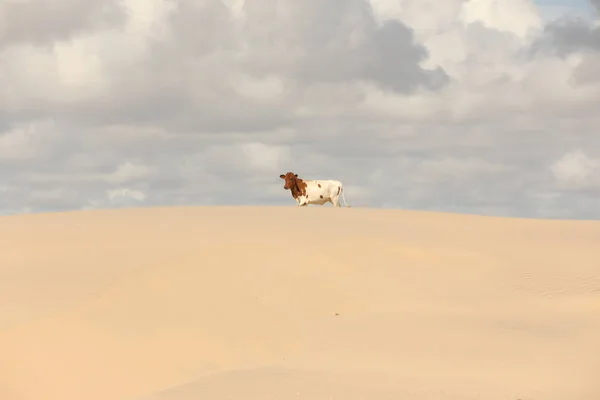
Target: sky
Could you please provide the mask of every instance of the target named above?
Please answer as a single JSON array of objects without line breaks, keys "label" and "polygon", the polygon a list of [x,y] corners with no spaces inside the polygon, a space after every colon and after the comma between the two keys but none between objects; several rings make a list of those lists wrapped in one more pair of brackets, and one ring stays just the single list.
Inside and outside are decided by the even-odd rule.
[{"label": "sky", "polygon": [[543,22],[547,23],[566,16],[573,17],[589,18],[594,11],[593,1],[587,0],[537,0],[533,3],[539,6],[540,14]]},{"label": "sky", "polygon": [[356,207],[410,209],[514,217],[600,220],[600,0],[302,0],[3,0],[0,4],[0,215],[106,208],[196,205],[263,205],[296,206],[279,175],[291,171],[306,179],[335,179],[343,182],[348,203]]}]

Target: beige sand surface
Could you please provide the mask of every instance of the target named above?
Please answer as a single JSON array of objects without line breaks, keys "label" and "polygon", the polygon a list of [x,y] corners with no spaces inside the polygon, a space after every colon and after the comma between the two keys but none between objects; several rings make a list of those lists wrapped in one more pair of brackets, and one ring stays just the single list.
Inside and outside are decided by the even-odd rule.
[{"label": "beige sand surface", "polygon": [[238,399],[441,400],[449,399],[514,400],[600,400],[600,222],[523,220],[436,213],[321,207],[191,207],[96,211],[0,217],[0,400],[213,400]]}]

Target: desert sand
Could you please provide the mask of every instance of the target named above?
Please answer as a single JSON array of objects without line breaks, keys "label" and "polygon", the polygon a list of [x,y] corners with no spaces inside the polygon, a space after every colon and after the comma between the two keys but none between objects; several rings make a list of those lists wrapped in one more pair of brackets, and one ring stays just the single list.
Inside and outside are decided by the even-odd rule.
[{"label": "desert sand", "polygon": [[195,400],[199,399],[424,400],[600,400],[600,221],[554,221],[502,218],[413,211],[291,206],[287,207],[185,207],[81,211],[0,217],[0,400]]}]

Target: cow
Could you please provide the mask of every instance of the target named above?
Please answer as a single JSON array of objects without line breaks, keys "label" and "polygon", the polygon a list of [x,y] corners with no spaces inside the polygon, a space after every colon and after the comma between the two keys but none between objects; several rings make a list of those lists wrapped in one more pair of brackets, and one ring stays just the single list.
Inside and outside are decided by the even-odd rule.
[{"label": "cow", "polygon": [[288,172],[285,174],[281,174],[279,177],[285,181],[284,189],[291,191],[292,196],[296,201],[298,206],[306,206],[310,204],[317,205],[322,205],[329,202],[335,207],[340,207],[340,195],[346,207],[350,207],[345,199],[343,186],[341,182],[336,180],[304,180],[298,177],[298,173]]}]

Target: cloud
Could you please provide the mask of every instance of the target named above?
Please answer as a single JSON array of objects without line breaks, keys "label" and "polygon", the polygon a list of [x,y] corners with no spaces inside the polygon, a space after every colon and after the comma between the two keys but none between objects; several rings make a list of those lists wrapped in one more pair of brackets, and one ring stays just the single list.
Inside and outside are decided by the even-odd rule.
[{"label": "cloud", "polygon": [[580,49],[600,50],[600,28],[594,27],[589,23],[581,19],[563,19],[550,23],[546,28],[547,33],[552,41],[554,46],[563,54],[570,53]]},{"label": "cloud", "polygon": [[106,181],[112,184],[121,184],[139,180],[144,180],[150,178],[153,173],[153,168],[144,165],[126,162],[120,165],[119,165],[115,172],[112,173],[105,176]]},{"label": "cloud", "polygon": [[561,57],[566,58],[570,58],[573,65],[572,83],[583,86],[591,84],[597,84],[600,80],[600,26],[580,17],[574,18],[565,18],[559,19],[548,24],[545,28],[545,35],[534,46],[535,49],[547,47]]},{"label": "cloud", "polygon": [[600,185],[600,160],[593,159],[589,157],[581,150],[573,151],[567,153],[553,164],[551,168],[555,178],[559,185],[569,188],[581,188],[596,185]]},{"label": "cloud", "polygon": [[89,3],[78,0],[62,0],[51,3],[41,1],[23,0],[5,0],[0,5],[0,47],[18,43],[32,43],[38,45],[45,45],[58,40],[67,40],[75,35],[97,30],[107,29],[115,25],[124,24],[126,17],[125,11],[117,0],[106,0]]},{"label": "cloud", "polygon": [[[425,49],[413,41],[412,30],[399,20],[389,20],[377,25],[370,3],[361,0],[335,0],[324,2],[317,0],[308,0],[301,2],[286,0],[275,1],[271,7],[260,0],[246,0],[243,9],[246,14],[244,26],[244,44],[247,50],[243,66],[259,76],[266,74],[283,73],[296,83],[307,84],[328,82],[367,81],[389,90],[407,92],[421,86],[436,88],[444,84],[447,78],[440,68],[425,70],[417,64],[427,57]],[[271,38],[278,38],[274,43]]]},{"label": "cloud", "polygon": [[139,202],[144,201],[146,197],[145,193],[141,191],[128,188],[118,188],[120,189],[115,189],[107,191],[107,197],[111,203],[118,203],[123,200],[127,200],[132,199]]},{"label": "cloud", "polygon": [[5,164],[24,162],[32,162],[45,159],[56,153],[57,149],[56,143],[60,141],[62,135],[53,120],[38,120],[25,123],[17,123],[0,135],[0,165]]},{"label": "cloud", "polygon": [[[529,0],[468,1],[398,0],[273,0],[101,0],[91,3],[80,0],[54,0],[51,11],[42,0],[9,0],[0,7],[0,213],[10,213],[125,206],[195,204],[294,204],[280,185],[279,174],[292,170],[307,178],[333,178],[343,180],[350,204],[538,217],[600,218],[600,212],[593,201],[597,154],[600,98],[600,47],[594,21],[572,18],[545,23],[541,9]],[[585,149],[585,158],[567,153],[576,148]]]},{"label": "cloud", "polygon": [[540,29],[542,23],[540,15],[533,2],[522,0],[471,0],[463,4],[462,13],[464,21],[468,23],[478,22],[487,28],[493,29],[503,32],[509,32],[516,35],[521,38],[525,38],[533,34]]}]

